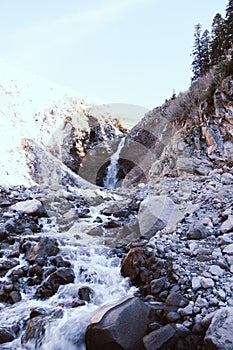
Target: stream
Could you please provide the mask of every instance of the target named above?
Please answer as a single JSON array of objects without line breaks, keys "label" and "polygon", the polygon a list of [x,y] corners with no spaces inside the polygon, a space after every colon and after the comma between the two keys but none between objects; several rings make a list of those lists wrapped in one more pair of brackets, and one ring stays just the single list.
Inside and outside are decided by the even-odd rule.
[{"label": "stream", "polygon": [[[94,311],[103,305],[112,303],[127,295],[131,295],[135,291],[134,287],[130,287],[128,279],[123,278],[120,273],[120,267],[121,259],[112,253],[112,250],[104,245],[104,231],[102,237],[92,237],[88,240],[83,237],[76,239],[68,232],[60,233],[56,220],[41,218],[41,223],[42,231],[38,233],[38,237],[46,236],[56,238],[59,246],[59,254],[64,259],[71,262],[71,267],[75,275],[74,283],[70,283],[59,287],[58,291],[52,296],[43,300],[34,298],[37,286],[28,287],[25,280],[25,287],[21,287],[20,294],[21,292],[22,300],[11,305],[0,304],[1,326],[12,328],[17,325],[17,338],[12,341],[0,345],[0,349],[9,350],[36,350],[86,350],[84,339],[86,328]],[[41,324],[42,334],[40,329],[36,327],[38,335],[28,341],[24,342],[25,325],[30,321],[30,314],[34,310],[42,310],[50,315],[46,321],[46,325]],[[124,139],[122,139],[117,150],[112,156],[105,181],[106,188],[112,189],[116,187],[117,182],[118,162],[119,155],[124,143]],[[82,287],[88,288],[91,292],[89,301],[84,301],[78,306],[73,304],[78,291]],[[96,214],[94,211],[91,217],[76,222],[75,227],[76,234],[80,231],[83,224],[88,225],[92,224]],[[5,276],[0,278],[0,284],[10,281],[10,277],[14,267],[7,272]],[[18,267],[25,265],[24,254],[21,254],[17,259],[19,263]],[[0,261],[7,257],[8,252],[6,250]],[[24,285],[22,277],[20,285]]]}]

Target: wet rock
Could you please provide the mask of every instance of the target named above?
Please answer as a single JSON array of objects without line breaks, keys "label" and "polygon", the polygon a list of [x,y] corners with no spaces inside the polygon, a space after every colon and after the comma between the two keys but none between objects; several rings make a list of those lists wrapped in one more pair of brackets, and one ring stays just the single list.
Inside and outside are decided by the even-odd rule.
[{"label": "wet rock", "polygon": [[60,285],[63,285],[74,282],[75,276],[74,271],[70,268],[59,268],[58,270],[51,274],[49,276],[37,290],[34,297],[43,299],[51,296],[55,294],[57,291]]},{"label": "wet rock", "polygon": [[50,256],[54,256],[58,254],[59,251],[58,244],[57,240],[53,238],[47,237],[42,237],[39,242],[35,245],[33,247],[29,254],[27,254],[26,260],[32,263],[39,259],[40,258],[46,258]]},{"label": "wet rock", "polygon": [[50,260],[50,261],[54,266],[59,267],[71,267],[71,263],[67,260],[63,259],[63,257],[59,255],[60,256],[52,257]]},{"label": "wet rock", "polygon": [[63,313],[62,309],[58,309],[48,314],[49,313],[43,313],[30,319],[21,338],[21,343],[25,345],[30,342],[31,345],[36,349],[40,347],[42,343],[43,335],[45,334],[46,328],[49,322],[54,319],[62,317]]},{"label": "wet rock", "polygon": [[44,207],[40,201],[36,199],[31,199],[33,200],[28,200],[16,203],[15,205],[11,206],[11,209],[17,211],[17,212],[21,212],[29,215],[41,217],[45,217],[48,216]]},{"label": "wet rock", "polygon": [[86,347],[87,350],[113,350],[111,349],[120,350],[126,349],[139,350],[145,349],[144,348],[142,340],[146,333],[149,322],[150,307],[143,302],[138,298],[132,297],[130,298],[126,298],[108,307],[104,306],[97,310],[91,320],[91,322],[87,328],[85,337]]},{"label": "wet rock", "polygon": [[78,291],[78,295],[81,300],[85,301],[90,302],[91,298],[92,297],[94,292],[91,288],[87,286],[82,286],[84,287],[80,287]]},{"label": "wet rock", "polygon": [[46,311],[42,308],[35,308],[31,309],[30,315],[30,319],[43,315],[46,315]]},{"label": "wet rock", "polygon": [[13,304],[18,302],[22,299],[21,295],[19,291],[14,291],[16,290],[12,291],[10,294],[10,297],[12,301]]},{"label": "wet rock", "polygon": [[169,344],[166,344],[173,338],[176,332],[174,328],[170,325],[166,325],[166,326],[160,328],[160,329],[152,331],[152,332],[147,335],[143,338],[143,342],[146,349],[147,350],[159,350],[163,347]]},{"label": "wet rock", "polygon": [[0,277],[4,276],[8,271],[19,264],[18,260],[14,259],[6,259],[8,260],[4,260],[0,262]]},{"label": "wet rock", "polygon": [[233,334],[232,330],[233,318],[233,308],[227,307],[216,311],[212,316],[211,324],[209,326],[205,336],[205,343],[207,350],[232,350],[233,346]]},{"label": "wet rock", "polygon": [[10,341],[14,340],[15,336],[14,332],[8,327],[0,327],[0,344],[6,343],[8,342],[12,342]]}]

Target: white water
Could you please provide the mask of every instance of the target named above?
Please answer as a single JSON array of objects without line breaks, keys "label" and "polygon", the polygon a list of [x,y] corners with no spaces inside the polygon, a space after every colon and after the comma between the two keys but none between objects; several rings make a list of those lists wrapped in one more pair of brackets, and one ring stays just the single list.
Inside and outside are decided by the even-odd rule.
[{"label": "white water", "polygon": [[115,189],[117,185],[118,180],[117,173],[118,175],[119,165],[118,163],[119,159],[120,153],[123,147],[124,147],[125,139],[126,138],[122,138],[119,144],[116,152],[114,153],[113,154],[110,159],[110,163],[107,169],[107,172],[103,182],[104,182],[104,187],[108,189]]},{"label": "white water", "polygon": [[[84,336],[86,328],[93,313],[96,309],[102,305],[111,303],[125,296],[133,293],[134,289],[130,289],[128,280],[123,278],[120,273],[120,259],[110,254],[110,249],[102,245],[98,245],[88,246],[78,242],[70,241],[67,237],[64,239],[58,234],[60,241],[60,250],[59,254],[72,263],[72,267],[75,273],[75,282],[60,287],[57,293],[53,296],[45,300],[38,300],[33,297],[37,286],[29,288],[21,292],[22,296],[22,301],[10,306],[0,305],[0,326],[9,327],[16,323],[21,325],[22,331],[25,326],[25,322],[29,320],[30,311],[32,308],[39,307],[48,311],[63,310],[63,317],[46,322],[46,330],[41,343],[35,340],[31,341],[26,344],[21,344],[21,334],[12,342],[0,345],[0,349],[17,350],[85,350]],[[91,301],[82,306],[71,308],[71,303],[75,298],[78,299],[78,289],[82,286],[89,286],[94,292]],[[54,229],[50,236],[57,237]],[[0,277],[0,284],[2,279]]]}]

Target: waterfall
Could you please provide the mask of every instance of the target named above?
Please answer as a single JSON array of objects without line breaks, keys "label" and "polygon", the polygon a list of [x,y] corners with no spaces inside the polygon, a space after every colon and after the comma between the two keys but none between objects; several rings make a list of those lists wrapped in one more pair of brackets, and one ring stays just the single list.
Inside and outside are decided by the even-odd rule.
[{"label": "waterfall", "polygon": [[117,185],[118,179],[117,174],[118,176],[119,164],[118,164],[120,153],[121,151],[124,146],[125,140],[125,138],[122,138],[119,144],[116,152],[114,153],[113,154],[110,159],[110,163],[107,169],[107,172],[105,177],[103,181],[104,187],[108,189],[115,189]]}]

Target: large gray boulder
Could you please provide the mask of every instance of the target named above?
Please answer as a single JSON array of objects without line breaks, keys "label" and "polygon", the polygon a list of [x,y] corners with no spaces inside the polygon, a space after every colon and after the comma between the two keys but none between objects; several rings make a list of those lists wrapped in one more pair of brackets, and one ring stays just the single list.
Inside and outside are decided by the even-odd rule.
[{"label": "large gray boulder", "polygon": [[213,316],[211,323],[206,333],[205,339],[204,339],[207,350],[233,350],[233,307],[227,307],[216,311]]},{"label": "large gray boulder", "polygon": [[148,195],[141,203],[140,206],[138,216],[140,232],[141,235],[147,238],[150,238],[158,231],[163,229],[167,226],[174,226],[183,216],[182,212],[180,211],[178,206],[168,197],[163,195],[159,196]]},{"label": "large gray boulder", "polygon": [[36,199],[30,199],[32,200],[27,200],[19,202],[11,206],[11,209],[20,212],[24,213],[29,215],[42,217],[44,216],[48,216],[45,209],[40,201]]},{"label": "large gray boulder", "polygon": [[134,297],[127,297],[110,306],[104,306],[98,309],[93,316],[88,327],[87,328],[85,338],[87,350],[145,350],[143,343],[143,338],[146,334],[146,331],[149,320],[150,307],[138,298]]}]

